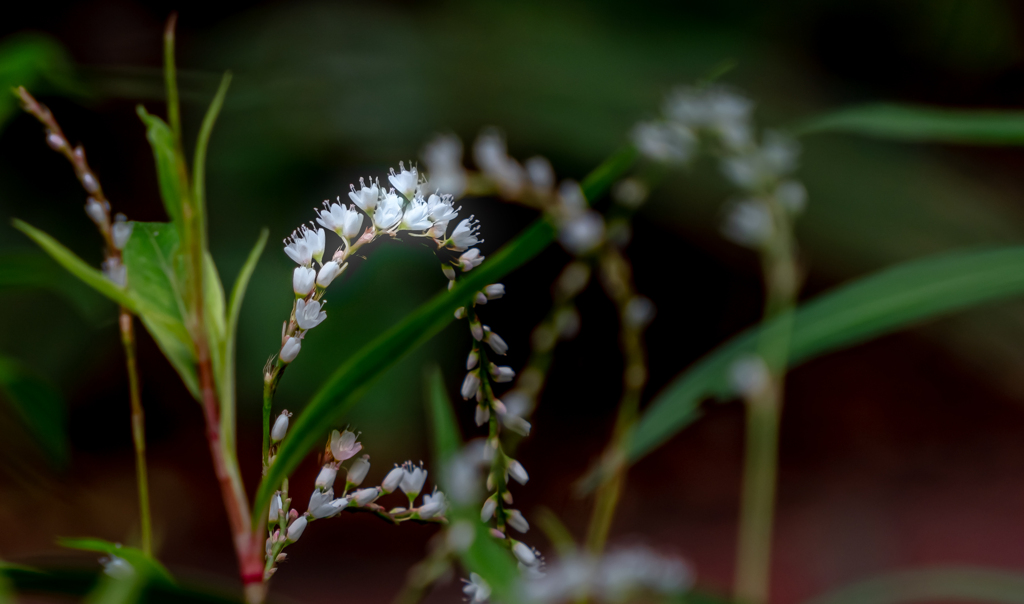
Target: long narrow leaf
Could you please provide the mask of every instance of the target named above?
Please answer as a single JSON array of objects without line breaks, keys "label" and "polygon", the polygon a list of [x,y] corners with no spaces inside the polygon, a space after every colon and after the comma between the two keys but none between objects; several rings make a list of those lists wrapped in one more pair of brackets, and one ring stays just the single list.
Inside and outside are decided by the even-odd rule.
[{"label": "long narrow leaf", "polygon": [[827,132],[842,132],[903,141],[920,141],[990,145],[1024,145],[1024,111],[974,110],[957,110],[915,105],[885,104],[870,104],[848,108],[812,118],[795,128],[796,133],[802,135]]},{"label": "long narrow leaf", "polygon": [[900,604],[912,602],[936,602],[940,601],[979,602],[1002,604],[1024,604],[1024,574],[993,569],[948,567],[920,569],[889,574],[859,582],[809,600],[804,604]]},{"label": "long narrow leaf", "polygon": [[[205,179],[206,155],[212,130],[223,104],[232,77],[230,72],[226,72],[223,76],[217,92],[203,120],[197,140],[193,161],[193,196],[196,206],[196,211],[201,215],[205,215]],[[202,235],[203,241],[207,241],[205,231]],[[205,220],[203,224],[205,230]]]},{"label": "long narrow leaf", "polygon": [[[794,366],[814,357],[850,346],[932,318],[988,302],[1024,293],[1024,245],[999,249],[953,253],[909,262],[880,271],[821,295],[800,307],[795,316],[789,364]],[[729,397],[730,393],[727,377],[729,367],[736,358],[755,351],[757,330],[751,327],[697,362],[672,382],[644,412],[631,441],[630,460],[636,461],[680,431],[697,417],[699,403],[712,396]]]},{"label": "long narrow leaf", "polygon": [[146,127],[146,135],[152,149],[156,166],[159,189],[164,206],[170,219],[180,229],[183,223],[183,198],[186,193],[183,189],[183,181],[179,170],[175,145],[175,137],[170,127],[162,119],[147,112],[143,106],[139,105],[136,111]]},{"label": "long narrow leaf", "polygon": [[428,416],[430,420],[435,468],[442,469],[446,464],[458,451],[462,444],[462,440],[457,419],[450,399],[446,391],[444,379],[439,367],[435,365],[429,368],[426,374],[427,390]]},{"label": "long narrow leaf", "polygon": [[543,250],[553,240],[554,228],[548,221],[539,220],[460,281],[450,292],[440,293],[354,355],[349,361],[336,370],[299,416],[283,442],[273,464],[259,486],[254,505],[254,518],[261,518],[273,492],[284,478],[292,472],[306,454],[359,399],[373,380],[416,347],[432,337],[452,320],[455,309],[468,303],[485,285],[495,282]]},{"label": "long narrow leaf", "polygon": [[149,580],[166,585],[171,585],[175,583],[171,574],[161,563],[136,548],[124,546],[99,539],[91,538],[64,538],[59,540],[59,544],[66,548],[103,553],[109,556],[115,556],[123,559],[131,565],[135,572],[142,574]]}]

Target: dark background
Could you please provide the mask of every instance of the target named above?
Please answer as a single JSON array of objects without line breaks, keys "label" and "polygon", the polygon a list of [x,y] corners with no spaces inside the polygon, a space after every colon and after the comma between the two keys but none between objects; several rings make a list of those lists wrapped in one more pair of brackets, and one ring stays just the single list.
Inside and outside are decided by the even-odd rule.
[{"label": "dark background", "polygon": [[[208,173],[211,249],[228,284],[264,225],[276,242],[312,216],[311,208],[346,191],[359,175],[382,175],[400,159],[414,159],[431,134],[452,131],[468,142],[487,124],[505,130],[513,156],[546,155],[561,177],[580,178],[622,143],[633,122],[655,115],[662,96],[676,84],[693,82],[728,59],[737,67],[722,78],[755,98],[761,125],[784,128],[823,111],[863,101],[906,101],[948,106],[1017,108],[1024,94],[1023,6],[986,0],[772,2],[486,3],[260,3],[249,6],[102,0],[78,3],[32,3],[6,7],[0,37],[45,33],[63,46],[74,65],[71,86],[44,79],[35,88],[73,140],[83,143],[114,207],[136,220],[163,220],[152,160],[134,105],[163,114],[160,34],[168,13],[179,10],[178,56],[187,140],[192,138],[223,69],[236,76],[211,144]],[[791,375],[783,425],[772,601],[787,604],[876,573],[938,563],[1024,567],[1024,306],[1015,301],[975,310],[807,363]],[[11,412],[0,412],[0,558],[31,563],[60,556],[55,537],[87,535],[133,544],[137,525],[127,389],[114,309],[47,264],[49,287],[0,289],[0,354],[16,358],[60,390],[67,402],[72,463],[61,472],[48,467]],[[811,203],[797,230],[809,274],[805,297],[894,262],[952,249],[1021,242],[1024,236],[1020,151],[898,144],[822,134],[805,139],[802,171]],[[728,190],[708,160],[664,181],[637,217],[630,254],[638,287],[660,310],[648,334],[651,370],[647,401],[694,359],[757,319],[761,302],[756,258],[722,241],[716,229]],[[705,417],[635,467],[613,531],[617,542],[642,541],[689,558],[703,587],[724,593],[731,582],[742,436],[742,409],[735,403],[705,405]],[[557,351],[551,379],[520,457],[533,480],[515,491],[517,508],[551,507],[580,537],[589,507],[567,488],[598,454],[607,436],[621,383],[614,310],[596,286],[581,296],[582,333]],[[148,336],[141,336],[140,351],[158,555],[177,573],[232,585],[235,562],[203,435],[201,414]],[[331,370],[359,347],[445,285],[432,257],[411,246],[384,245],[331,290],[328,320],[313,333],[281,386],[277,403],[297,412]],[[392,526],[348,515],[310,528],[272,583],[273,592],[307,602],[389,600],[435,529]],[[0,134],[0,261],[38,252],[7,221],[15,215],[56,236],[91,263],[101,261],[98,237],[81,209],[84,197],[66,162],[47,148],[36,121],[15,113]],[[373,459],[372,482],[396,461],[428,458],[421,391],[423,366],[438,362],[455,394],[469,336],[454,326],[391,370],[348,418]],[[241,318],[238,373],[241,459],[250,489],[258,482],[260,370],[275,348],[289,304],[290,262],[273,242],[257,268]],[[509,294],[484,308],[489,323],[510,343],[513,368],[525,362],[529,331],[546,310],[549,284],[567,256],[553,248],[505,280]],[[489,198],[462,202],[484,222],[484,253],[496,250],[534,215]],[[291,482],[304,499],[317,468],[311,459]],[[470,404],[460,408],[465,435],[475,434]],[[457,598],[449,584],[431,602]],[[536,528],[528,540],[549,550]]]}]

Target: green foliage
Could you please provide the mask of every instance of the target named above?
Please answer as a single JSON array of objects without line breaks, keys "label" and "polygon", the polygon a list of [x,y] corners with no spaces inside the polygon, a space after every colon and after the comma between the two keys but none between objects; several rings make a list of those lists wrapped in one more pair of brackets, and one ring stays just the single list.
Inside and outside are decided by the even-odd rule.
[{"label": "green foliage", "polygon": [[72,549],[102,553],[111,556],[116,556],[123,559],[131,565],[135,572],[146,580],[165,585],[173,585],[175,581],[169,571],[161,564],[138,549],[93,538],[63,538],[58,541],[61,546]]},{"label": "green foliage", "polygon": [[[0,568],[6,576],[14,592],[21,594],[40,594],[70,596],[86,596],[95,590],[103,579],[104,575],[86,571],[54,568],[36,569],[0,563]],[[193,603],[224,604],[241,602],[236,598],[225,595],[219,590],[196,586],[174,585],[167,583],[151,583],[145,586],[143,598],[149,604],[186,602]]]},{"label": "green foliage", "polygon": [[69,457],[69,448],[67,430],[66,404],[59,392],[49,384],[26,371],[18,362],[10,358],[0,357],[0,391],[19,416],[44,453],[48,461],[58,468],[66,467]]},{"label": "green foliage", "polygon": [[910,602],[933,602],[944,601],[981,602],[1001,604],[1024,604],[1024,573],[978,568],[952,567],[939,567],[913,570],[884,575],[859,582],[808,600],[805,604],[898,604]]},{"label": "green foliage", "polygon": [[869,104],[843,109],[813,118],[797,126],[794,133],[801,135],[832,132],[851,133],[880,138],[908,141],[957,143],[984,145],[1024,145],[1024,111],[976,110],[961,110],[912,105],[890,104]]},{"label": "green foliage", "polygon": [[[461,561],[465,568],[480,575],[491,587],[502,602],[516,602],[516,596],[512,589],[519,573],[510,552],[491,537],[485,524],[480,521],[476,506],[459,505],[450,499],[452,506],[448,514],[450,522],[466,522],[475,529],[472,543],[461,555]],[[450,492],[446,482],[445,470],[448,462],[461,449],[462,441],[454,409],[445,387],[443,376],[438,367],[434,366],[427,371],[427,414],[430,419],[435,468],[439,469],[443,489]]]},{"label": "green foliage", "polygon": [[160,118],[150,114],[140,105],[136,109],[146,128],[146,135],[154,155],[161,198],[168,215],[173,223],[180,229],[183,221],[183,197],[187,191],[187,176],[178,161],[174,136],[169,126]]},{"label": "green foliage", "polygon": [[[885,269],[821,295],[799,307],[794,316],[789,365],[794,366],[814,357],[850,346],[929,319],[984,303],[1024,293],[1024,246],[954,253],[909,262]],[[728,370],[734,360],[757,349],[758,328],[750,328],[700,360],[674,380],[643,413],[631,440],[629,459],[635,462],[691,423],[698,416],[699,403],[709,397],[729,398]]]},{"label": "green foliage", "polygon": [[22,34],[8,37],[0,43],[0,105],[0,130],[18,110],[18,98],[7,92],[19,86],[34,89],[38,83],[56,92],[71,94],[81,93],[80,88],[70,77],[72,66],[70,58],[64,48],[54,39],[41,34]]},{"label": "green foliage", "polygon": [[283,479],[296,468],[302,459],[361,397],[370,383],[400,359],[444,328],[451,320],[455,309],[466,304],[486,285],[495,282],[539,253],[554,239],[554,226],[546,220],[539,220],[532,225],[457,283],[451,291],[438,294],[399,323],[364,347],[333,373],[294,422],[280,448],[273,464],[259,486],[254,504],[253,519],[263,518],[271,496]]}]

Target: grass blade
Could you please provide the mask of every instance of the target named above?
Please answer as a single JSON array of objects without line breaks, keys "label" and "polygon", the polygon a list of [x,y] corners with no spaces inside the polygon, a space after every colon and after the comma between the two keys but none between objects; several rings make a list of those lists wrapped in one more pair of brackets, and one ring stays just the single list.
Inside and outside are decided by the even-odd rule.
[{"label": "grass blade", "polygon": [[833,132],[839,132],[904,141],[937,142],[984,145],[1024,145],[1024,111],[976,110],[958,110],[916,105],[886,104],[869,104],[844,109],[812,118],[796,127],[793,131],[799,135]]}]

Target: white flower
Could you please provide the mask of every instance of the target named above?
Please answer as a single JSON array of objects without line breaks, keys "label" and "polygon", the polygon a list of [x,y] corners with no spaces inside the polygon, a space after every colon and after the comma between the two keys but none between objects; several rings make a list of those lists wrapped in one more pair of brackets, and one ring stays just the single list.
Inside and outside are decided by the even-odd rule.
[{"label": "white flower", "polygon": [[468,372],[473,369],[477,366],[479,359],[479,355],[478,351],[474,348],[467,357],[466,368]]},{"label": "white flower", "polygon": [[307,229],[303,227],[306,231],[306,240],[311,252],[311,257],[319,263],[321,263],[325,247],[325,233],[323,229]]},{"label": "white flower", "polygon": [[366,488],[355,491],[350,497],[351,503],[357,507],[362,507],[372,502],[379,497],[381,493],[381,489],[377,487],[370,488]]},{"label": "white flower", "polygon": [[330,438],[330,451],[335,460],[340,462],[352,458],[362,449],[362,444],[356,441],[358,435],[346,429],[343,433],[333,429]]},{"label": "white flower", "polygon": [[420,197],[415,197],[410,203],[408,208],[404,212],[399,229],[403,230],[420,231],[428,229],[433,226],[433,222],[429,217],[429,210],[428,203]]},{"label": "white flower", "polygon": [[365,478],[370,468],[369,456],[365,455],[353,461],[347,471],[347,483],[348,483],[354,486],[359,486]]},{"label": "white flower", "polygon": [[321,310],[321,303],[317,301],[306,302],[303,298],[296,301],[295,317],[297,324],[301,329],[306,330],[312,329],[321,323],[326,319],[326,313]]},{"label": "white flower", "polygon": [[101,267],[104,274],[111,282],[120,287],[125,287],[127,278],[127,267],[116,257],[110,257],[102,262]]},{"label": "white flower", "polygon": [[530,422],[515,414],[507,412],[499,415],[501,423],[508,429],[523,436],[529,436],[532,426]]},{"label": "white flower", "polygon": [[550,163],[546,158],[539,156],[535,156],[525,161],[525,167],[531,187],[537,192],[543,195],[549,194],[553,189],[555,182],[555,176],[554,171]]},{"label": "white flower", "polygon": [[538,565],[540,560],[534,549],[522,542],[516,541],[512,549],[513,553],[519,562],[528,567],[533,567]]},{"label": "white flower", "polygon": [[760,149],[751,150],[741,155],[724,159],[721,164],[722,171],[731,182],[737,186],[754,192],[773,180],[777,180],[789,174],[796,169],[800,148],[796,141],[780,133],[767,131]]},{"label": "white flower", "polygon": [[308,523],[308,521],[305,516],[300,516],[289,525],[287,531],[287,539],[290,541],[296,541],[300,538]]},{"label": "white flower", "polygon": [[331,501],[334,497],[333,489],[328,487],[325,490],[315,489],[311,495],[307,509],[311,513],[318,508]]},{"label": "white flower", "polygon": [[508,345],[499,335],[491,331],[489,327],[485,326],[483,327],[485,332],[483,341],[487,343],[496,354],[501,355],[505,355],[508,350]]},{"label": "white flower", "polygon": [[470,217],[461,221],[456,227],[449,238],[445,243],[447,247],[456,251],[462,252],[472,246],[484,241],[477,236],[480,227],[479,223],[472,214]]},{"label": "white flower", "polygon": [[513,159],[508,156],[504,138],[497,130],[489,129],[481,133],[474,144],[474,160],[484,173],[498,185],[506,196],[515,197],[520,191],[526,178],[523,168]]},{"label": "white flower", "polygon": [[377,204],[380,191],[379,187],[379,183],[371,179],[369,188],[364,182],[363,178],[359,178],[360,190],[356,191],[354,185],[350,185],[350,190],[349,197],[357,207],[361,209],[368,215],[372,215]]},{"label": "white flower", "polygon": [[272,524],[278,521],[283,506],[282,501],[281,492],[277,491],[273,497],[270,505],[268,517],[268,523]]},{"label": "white flower", "polygon": [[102,558],[100,561],[104,568],[103,573],[115,579],[121,580],[128,579],[134,575],[134,569],[128,561],[120,557],[111,554],[109,557]]},{"label": "white flower", "polygon": [[296,263],[303,266],[309,266],[314,259],[322,258],[325,243],[323,230],[314,231],[303,225],[283,241],[286,245],[284,251]]},{"label": "white flower", "polygon": [[515,372],[511,367],[505,366],[498,366],[493,363],[489,365],[489,372],[496,382],[503,383],[511,381],[515,376]]},{"label": "white flower", "polygon": [[403,205],[401,198],[392,190],[384,194],[373,214],[373,220],[374,224],[378,230],[387,230],[398,224],[402,217],[403,213],[402,207]]},{"label": "white flower", "polygon": [[405,469],[401,466],[396,465],[386,476],[381,486],[382,490],[386,493],[390,493],[398,488],[405,474]]},{"label": "white flower", "polygon": [[[807,190],[801,182],[793,180],[786,180],[779,183],[775,190],[774,194],[776,198],[782,206],[792,213],[797,214],[803,211],[806,206],[807,196]],[[115,234],[117,226],[115,223]]]},{"label": "white flower", "polygon": [[458,260],[458,266],[463,272],[467,272],[480,265],[486,257],[482,256],[478,248],[472,248],[461,254]]},{"label": "white flower", "polygon": [[310,294],[314,288],[317,276],[317,272],[313,269],[305,266],[297,266],[293,272],[293,290],[297,298],[304,298]]},{"label": "white flower", "polygon": [[421,519],[429,519],[438,516],[443,516],[447,509],[447,500],[444,493],[435,488],[432,494],[425,494],[423,497],[423,502],[418,512]]},{"label": "white flower", "polygon": [[411,165],[409,170],[406,170],[403,162],[399,162],[400,170],[397,174],[393,168],[390,170],[390,174],[388,178],[393,187],[406,198],[411,200],[416,191],[418,184],[418,172],[416,167]]},{"label": "white flower", "polygon": [[464,579],[463,593],[470,598],[470,602],[478,604],[487,602],[491,593],[491,589],[485,580],[476,573],[471,573],[468,581]]},{"label": "white flower", "polygon": [[85,208],[85,212],[89,217],[102,231],[106,232],[109,228],[109,202],[101,202],[90,196],[87,200]]},{"label": "white flower", "polygon": [[636,125],[631,133],[633,142],[639,152],[643,155],[655,161],[678,163],[685,163],[692,157],[697,144],[697,138],[689,128],[681,124],[658,122],[641,122]]},{"label": "white flower", "polygon": [[281,362],[287,364],[295,360],[301,349],[301,341],[299,338],[290,336],[283,345],[279,355]]},{"label": "white flower", "polygon": [[119,250],[123,250],[129,239],[133,229],[133,223],[124,221],[123,219],[123,215],[118,214],[117,219],[112,228],[112,240],[115,248]]},{"label": "white flower", "polygon": [[461,388],[461,395],[467,400],[473,397],[479,389],[481,384],[479,376],[479,370],[468,371]]},{"label": "white flower", "polygon": [[336,515],[349,505],[349,498],[345,497],[332,500],[324,503],[318,507],[310,509],[310,513],[314,518],[319,519],[330,517]]},{"label": "white flower", "polygon": [[527,533],[530,527],[528,522],[519,510],[509,509],[507,512],[507,519],[509,526],[521,533]]},{"label": "white flower", "polygon": [[401,489],[409,498],[414,498],[421,492],[427,476],[427,472],[422,466],[412,465],[411,462],[407,462],[404,474],[400,484]]},{"label": "white flower", "polygon": [[560,226],[559,239],[565,249],[575,255],[583,255],[593,250],[603,241],[605,233],[605,224],[602,216],[594,210],[585,210],[561,222]]},{"label": "white flower", "polygon": [[763,201],[756,199],[750,199],[731,203],[727,206],[725,220],[721,228],[723,235],[729,240],[737,244],[747,247],[756,248],[765,244],[773,237],[775,230],[771,209]]},{"label": "white flower", "polygon": [[276,419],[271,432],[271,438],[274,443],[280,442],[286,435],[289,425],[289,419],[291,415],[287,410],[284,410]]},{"label": "white flower", "polygon": [[428,213],[430,220],[436,223],[443,222],[447,222],[457,217],[458,213],[461,208],[453,208],[453,199],[451,195],[443,195],[431,194],[427,199]]},{"label": "white flower", "polygon": [[771,380],[770,372],[765,362],[759,355],[749,354],[737,358],[729,367],[729,382],[734,392],[743,397],[752,397],[759,394],[769,387]]},{"label": "white flower", "polygon": [[422,156],[428,170],[428,190],[434,190],[460,197],[465,190],[466,182],[465,170],[462,165],[462,144],[459,138],[453,135],[439,135],[427,144],[423,151]]},{"label": "white flower", "polygon": [[427,230],[426,235],[438,241],[439,243],[443,241],[448,227],[449,221],[437,221]]},{"label": "white flower", "polygon": [[338,275],[340,275],[344,268],[336,262],[332,260],[322,265],[316,279],[316,284],[322,288],[328,287]]},{"label": "white flower", "polygon": [[337,474],[337,468],[333,467],[329,464],[323,466],[315,482],[315,487],[320,490],[332,488]]},{"label": "white flower", "polygon": [[529,478],[528,474],[522,464],[516,460],[512,460],[508,466],[508,472],[515,481],[524,486],[528,482]]},{"label": "white flower", "polygon": [[634,209],[638,208],[646,199],[649,193],[649,188],[644,182],[636,178],[629,177],[620,181],[613,187],[611,192],[614,200],[621,205],[627,208]]},{"label": "white flower", "polygon": [[490,407],[485,405],[481,403],[476,405],[475,412],[475,421],[477,426],[481,426],[489,421],[490,417]]},{"label": "white flower", "polygon": [[494,516],[497,506],[496,494],[493,496],[488,498],[484,503],[482,507],[480,517],[482,522],[487,522]]},{"label": "white flower", "polygon": [[475,340],[479,341],[483,339],[484,333],[483,328],[478,318],[474,318],[470,323],[470,327],[471,333]]},{"label": "white flower", "polygon": [[[317,222],[329,230],[333,231],[340,236],[346,239],[350,239],[360,234],[363,219],[363,215],[352,206],[335,203],[330,204],[329,208],[318,212]],[[323,205],[327,206],[326,200]]]},{"label": "white flower", "polygon": [[492,284],[485,286],[483,292],[487,298],[491,300],[498,299],[504,296],[505,292],[505,288],[503,284],[497,283],[499,284]]}]

